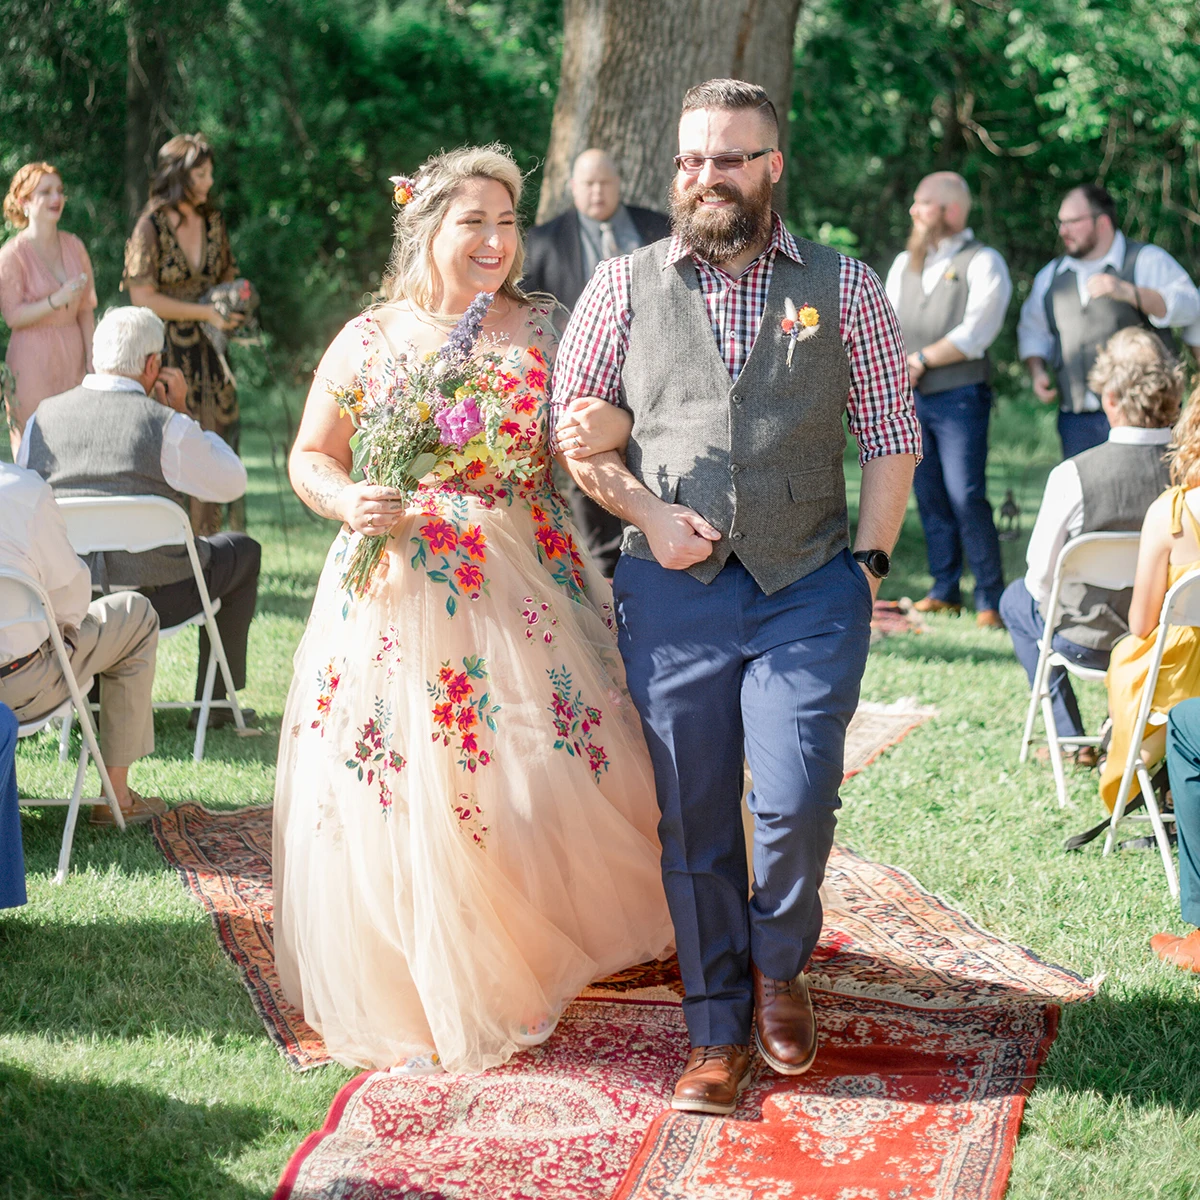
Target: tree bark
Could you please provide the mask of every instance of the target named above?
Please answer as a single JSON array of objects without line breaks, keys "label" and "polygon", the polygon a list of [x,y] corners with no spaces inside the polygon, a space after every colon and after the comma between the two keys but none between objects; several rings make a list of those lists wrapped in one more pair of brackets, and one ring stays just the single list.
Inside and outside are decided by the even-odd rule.
[{"label": "tree bark", "polygon": [[[567,186],[574,157],[589,147],[601,147],[613,156],[623,180],[623,199],[634,204],[664,210],[677,146],[677,116],[686,89],[713,77],[734,77],[763,85],[776,105],[781,122],[779,147],[787,149],[787,115],[792,91],[794,31],[802,0],[564,0],[563,57],[537,218],[540,223],[558,214],[568,205]],[[783,209],[783,180],[776,188],[775,208]]]},{"label": "tree bark", "polygon": [[[166,85],[167,63],[164,40],[154,24],[151,5],[131,6],[126,23],[127,50],[126,121],[124,156],[124,189],[127,213],[131,221],[136,218],[146,200],[149,178],[156,160],[157,142],[166,128],[163,103]],[[138,8],[146,9],[144,19]]]}]

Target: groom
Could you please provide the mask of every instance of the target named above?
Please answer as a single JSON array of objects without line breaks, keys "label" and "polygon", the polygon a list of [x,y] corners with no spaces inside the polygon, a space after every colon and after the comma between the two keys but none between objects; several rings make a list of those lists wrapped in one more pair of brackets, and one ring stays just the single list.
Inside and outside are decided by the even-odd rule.
[{"label": "groom", "polygon": [[[823,246],[792,238],[771,208],[772,187],[783,171],[775,109],[762,87],[718,78],[691,89],[684,98],[671,202],[674,237],[602,264],[575,309],[558,354],[554,401],[558,416],[574,401],[600,399],[626,408],[634,420],[624,461],[616,451],[573,460],[569,417],[556,448],[581,488],[628,523],[614,580],[620,648],[653,759],[659,803],[664,883],[676,931],[691,1050],[672,1107],[699,1113],[732,1113],[749,1073],[751,1038],[768,1065],[788,1076],[808,1070],[817,1052],[816,1026],[803,972],[823,923],[818,893],[833,838],[847,724],[855,709],[868,648],[871,604],[901,525],[919,446],[902,338],[880,281],[868,268]],[[848,549],[842,418],[847,410],[863,464],[855,555]],[[741,809],[744,754],[753,775],[754,888],[749,900]]]}]

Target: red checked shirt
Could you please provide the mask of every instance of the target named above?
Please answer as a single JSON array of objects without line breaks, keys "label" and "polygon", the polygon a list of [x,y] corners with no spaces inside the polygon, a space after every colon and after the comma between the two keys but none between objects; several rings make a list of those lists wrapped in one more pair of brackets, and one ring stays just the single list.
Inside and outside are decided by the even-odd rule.
[{"label": "red checked shirt", "polygon": [[[909,453],[920,456],[921,440],[910,388],[903,340],[896,316],[877,274],[858,260],[839,255],[840,335],[850,363],[851,385],[847,404],[850,428],[859,445],[861,464],[880,456]],[[555,427],[566,406],[577,397],[593,396],[618,404],[631,320],[631,269],[628,255],[602,261],[582,294],[557,352],[552,395],[551,449],[559,451]],[[775,214],[771,242],[759,258],[737,279],[692,254],[714,336],[732,380],[737,378],[749,354],[762,319],[775,259],[781,252],[803,266],[803,260],[794,238]],[[691,252],[676,234],[669,245],[665,265],[672,265]]]}]

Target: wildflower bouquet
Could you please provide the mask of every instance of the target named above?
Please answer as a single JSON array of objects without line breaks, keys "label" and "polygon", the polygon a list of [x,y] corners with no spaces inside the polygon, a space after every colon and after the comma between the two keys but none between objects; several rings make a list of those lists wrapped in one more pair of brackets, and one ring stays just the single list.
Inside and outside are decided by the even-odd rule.
[{"label": "wildflower bouquet", "polygon": [[[494,297],[483,291],[477,295],[440,349],[421,358],[401,354],[397,372],[383,384],[360,374],[350,386],[330,386],[331,395],[344,415],[349,415],[355,425],[353,470],[361,470],[369,483],[399,489],[407,503],[415,493],[419,481],[481,434],[490,444],[498,435],[503,406],[499,399],[506,384],[499,350],[481,345],[482,323]],[[360,596],[366,592],[386,549],[388,535],[361,536],[348,562],[342,585]]]}]

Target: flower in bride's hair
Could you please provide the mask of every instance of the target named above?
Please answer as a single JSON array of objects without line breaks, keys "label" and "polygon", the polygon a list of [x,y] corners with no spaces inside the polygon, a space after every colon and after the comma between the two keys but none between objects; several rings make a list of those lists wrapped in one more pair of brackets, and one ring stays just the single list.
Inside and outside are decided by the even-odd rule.
[{"label": "flower in bride's hair", "polygon": [[414,197],[416,188],[414,179],[401,175],[389,176],[389,181],[393,186],[393,198],[396,205],[402,207],[409,203]]}]

